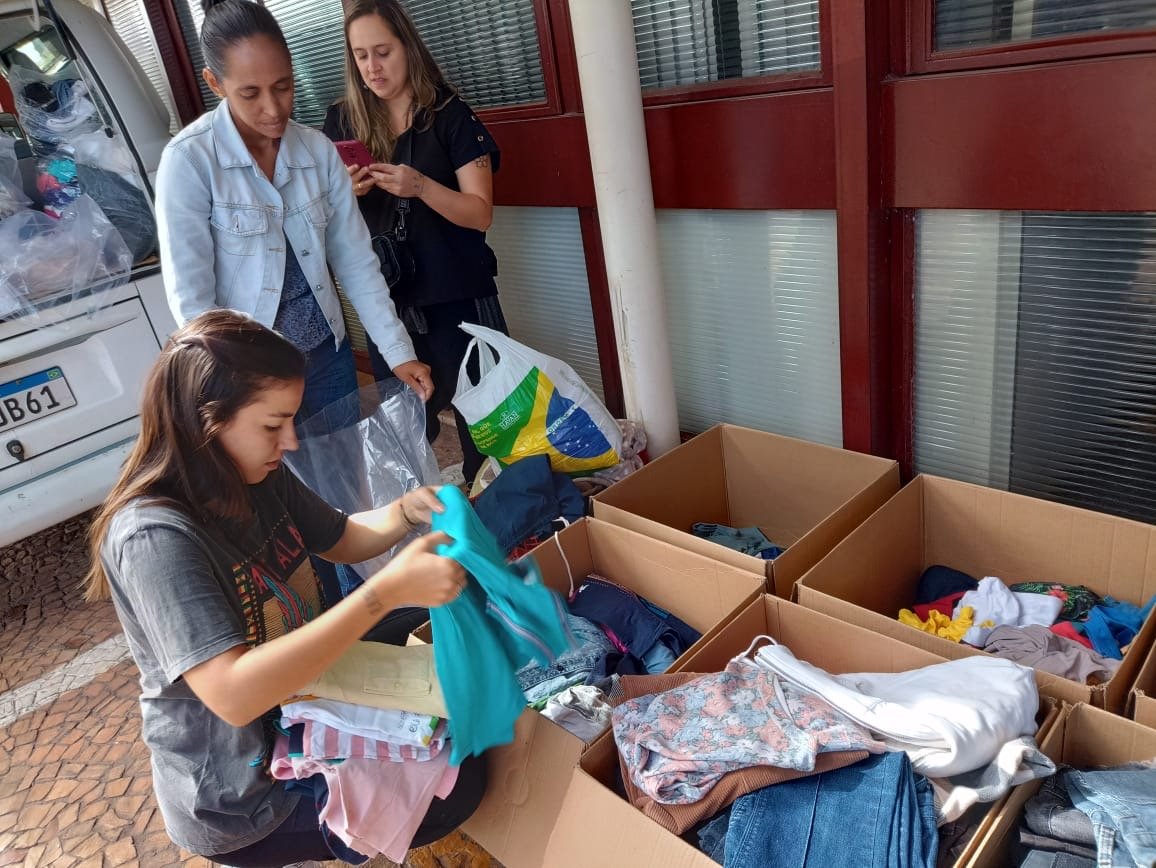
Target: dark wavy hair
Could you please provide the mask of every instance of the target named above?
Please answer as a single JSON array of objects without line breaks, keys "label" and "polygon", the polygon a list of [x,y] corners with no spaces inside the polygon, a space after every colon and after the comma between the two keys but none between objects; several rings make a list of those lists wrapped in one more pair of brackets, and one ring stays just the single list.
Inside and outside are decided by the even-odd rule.
[{"label": "dark wavy hair", "polygon": [[205,15],[200,34],[201,49],[206,65],[219,80],[225,77],[224,59],[228,49],[240,42],[258,36],[266,36],[282,47],[288,56],[289,48],[279,24],[268,9],[250,0],[201,0]]},{"label": "dark wavy hair", "polygon": [[244,407],[255,401],[261,391],[273,385],[303,380],[305,372],[305,357],[291,342],[246,315],[231,310],[215,309],[198,316],[174,334],[147,376],[141,404],[139,437],[116,483],[90,527],[91,565],[85,584],[87,600],[106,599],[110,592],[99,554],[114,515],[131,502],[142,498],[177,508],[203,524],[220,517],[243,520],[251,514],[247,483],[218,440],[221,432]]}]

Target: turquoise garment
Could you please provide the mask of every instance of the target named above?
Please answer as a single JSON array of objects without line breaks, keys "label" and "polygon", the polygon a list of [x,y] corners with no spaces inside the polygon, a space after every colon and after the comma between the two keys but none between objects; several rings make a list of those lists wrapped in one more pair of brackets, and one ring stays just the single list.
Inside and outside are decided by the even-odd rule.
[{"label": "turquoise garment", "polygon": [[465,589],[455,601],[430,611],[436,669],[446,702],[452,765],[458,765],[468,756],[514,740],[514,723],[527,704],[515,672],[532,659],[545,666],[575,645],[566,622],[566,609],[561,597],[542,583],[536,564],[530,559],[509,565],[494,536],[486,529],[461,491],[453,486],[444,486],[437,494],[447,509],[433,516],[433,530],[447,533],[454,541],[439,548],[438,553],[458,561],[471,576]]}]

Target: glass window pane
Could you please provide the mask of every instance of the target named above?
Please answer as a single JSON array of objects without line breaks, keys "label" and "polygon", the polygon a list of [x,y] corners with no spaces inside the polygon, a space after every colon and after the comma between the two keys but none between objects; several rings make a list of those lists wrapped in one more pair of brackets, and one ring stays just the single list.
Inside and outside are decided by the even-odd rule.
[{"label": "glass window pane", "polygon": [[494,219],[486,239],[497,255],[500,298],[511,336],[528,345],[565,361],[599,397],[604,397],[580,224],[577,210],[569,208],[521,207],[503,206],[494,208]]},{"label": "glass window pane", "polygon": [[532,0],[406,0],[405,5],[419,32],[450,82],[460,89],[463,97],[475,108],[517,105],[544,102],[545,92],[535,15]]},{"label": "glass window pane", "polygon": [[[474,108],[540,103],[546,99],[533,0],[409,0],[404,5],[447,78]],[[294,117],[300,122],[319,126],[329,105],[341,95],[344,87],[344,52],[343,13],[341,0],[264,0],[281,25],[294,58],[297,87]],[[176,0],[178,15],[190,57],[199,74],[204,65],[198,38],[203,17],[199,0]],[[218,101],[202,82],[202,96],[207,107],[214,107]]]},{"label": "glass window pane", "polygon": [[265,0],[265,5],[276,17],[285,35],[293,60],[296,86],[293,118],[301,123],[320,127],[329,105],[341,95],[344,89],[344,51],[343,10],[341,0]]},{"label": "glass window pane", "polygon": [[818,0],[631,0],[641,82],[644,89],[655,89],[714,81],[820,69]]},{"label": "glass window pane", "polygon": [[1156,503],[1150,495],[1156,483],[1156,361],[1151,349],[1156,335],[1156,214],[924,211],[918,221],[914,442],[916,469],[1151,522],[1156,520]]},{"label": "glass window pane", "polygon": [[1156,6],[1149,0],[933,0],[935,11],[935,50],[953,50],[979,46],[1076,35],[1089,35],[1109,32],[1156,27]]},{"label": "glass window pane", "polygon": [[835,214],[831,211],[770,211],[659,210],[660,250],[667,293],[668,314],[680,427],[696,433],[722,421],[838,446],[842,445],[842,414]]}]

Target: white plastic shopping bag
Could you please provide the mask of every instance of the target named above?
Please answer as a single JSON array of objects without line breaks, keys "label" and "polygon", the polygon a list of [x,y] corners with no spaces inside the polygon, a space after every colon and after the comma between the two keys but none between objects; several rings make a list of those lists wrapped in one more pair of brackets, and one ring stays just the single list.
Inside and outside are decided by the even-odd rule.
[{"label": "white plastic shopping bag", "polygon": [[[570,366],[554,358],[534,350],[497,331],[476,324],[462,323],[459,328],[473,336],[461,366],[453,403],[465,418],[472,438],[480,452],[506,465],[532,455],[547,454],[554,471],[582,476],[620,463],[621,433],[613,417]],[[468,370],[470,360],[477,351],[480,377],[472,383]]]}]

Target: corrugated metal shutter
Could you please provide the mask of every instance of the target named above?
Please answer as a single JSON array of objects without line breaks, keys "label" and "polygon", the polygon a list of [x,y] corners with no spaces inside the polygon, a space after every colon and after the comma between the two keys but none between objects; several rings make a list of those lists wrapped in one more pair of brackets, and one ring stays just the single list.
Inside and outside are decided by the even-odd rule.
[{"label": "corrugated metal shutter", "polygon": [[739,0],[730,3],[719,0],[631,0],[641,83],[646,90],[735,78],[819,69],[819,0]]},{"label": "corrugated metal shutter", "polygon": [[729,422],[837,446],[842,444],[842,414],[835,214],[830,211],[662,211],[657,212],[680,424],[684,431],[699,432],[718,422]]},{"label": "corrugated metal shutter", "polygon": [[170,115],[170,132],[176,132],[181,125],[172,92],[149,20],[143,5],[143,0],[104,0],[108,18],[114,29],[134,56],[161,98]]},{"label": "corrugated metal shutter", "polygon": [[511,334],[515,339],[568,363],[600,398],[604,396],[590,298],[583,244],[577,210],[568,208],[496,207],[488,239],[498,258],[500,299]]},{"label": "corrugated metal shutter", "polygon": [[449,80],[460,89],[464,98],[475,108],[528,104],[545,101],[545,92],[533,0],[408,0],[404,4],[422,37]]},{"label": "corrugated metal shutter", "polygon": [[1156,214],[922,212],[919,221],[915,443],[917,468],[978,481],[1023,493],[1152,522],[1156,512],[1156,355]]},{"label": "corrugated metal shutter", "polygon": [[1156,27],[1156,6],[1149,0],[935,0],[935,46],[938,51],[1061,36],[1100,33],[1107,31]]}]

